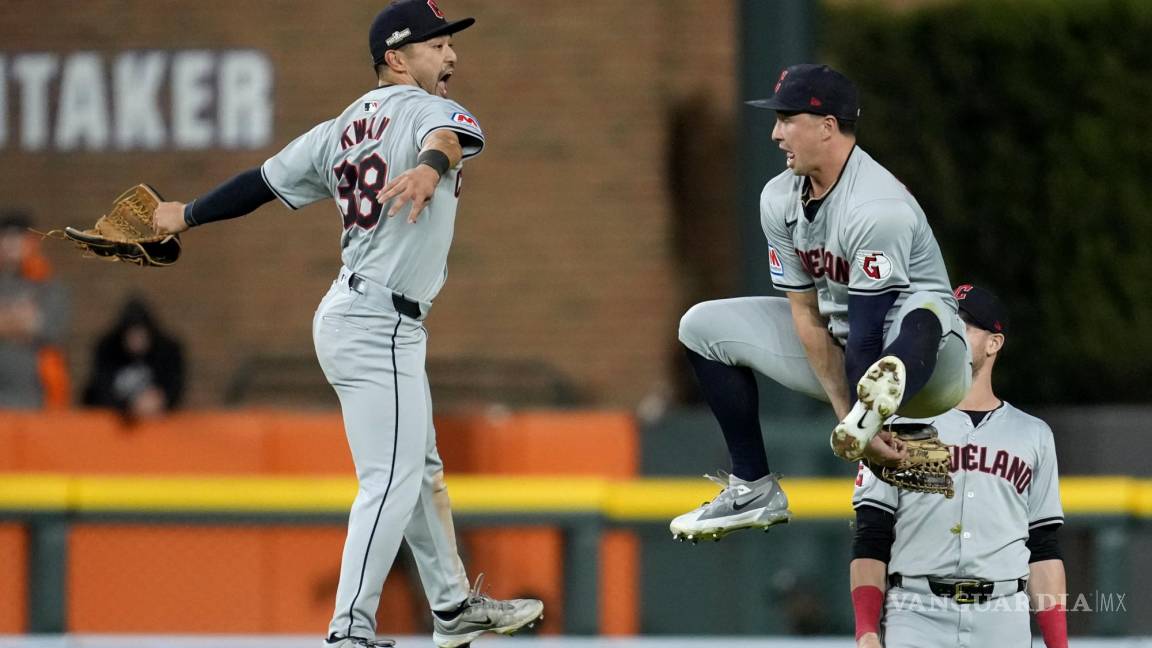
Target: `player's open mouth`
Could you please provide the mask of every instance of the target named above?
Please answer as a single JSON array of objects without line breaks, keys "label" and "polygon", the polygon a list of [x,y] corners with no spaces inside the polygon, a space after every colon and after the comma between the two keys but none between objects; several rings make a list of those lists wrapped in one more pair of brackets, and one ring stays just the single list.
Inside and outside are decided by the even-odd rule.
[{"label": "player's open mouth", "polygon": [[437,85],[437,91],[439,95],[443,96],[447,96],[447,90],[448,82],[451,77],[453,73],[451,72],[447,72],[442,74],[438,80]]},{"label": "player's open mouth", "polygon": [[795,158],[795,154],[789,151],[785,151],[786,157],[786,162],[790,167],[793,163]]}]

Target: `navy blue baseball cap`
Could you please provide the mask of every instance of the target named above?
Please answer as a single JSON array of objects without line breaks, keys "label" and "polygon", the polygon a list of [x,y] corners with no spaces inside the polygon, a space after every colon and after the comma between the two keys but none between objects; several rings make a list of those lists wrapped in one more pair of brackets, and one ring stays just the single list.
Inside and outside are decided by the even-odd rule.
[{"label": "navy blue baseball cap", "polygon": [[956,287],[953,294],[957,300],[960,312],[964,319],[976,326],[993,333],[1007,334],[1009,326],[1009,321],[1007,309],[995,294],[988,290],[971,284],[962,284]]},{"label": "navy blue baseball cap", "polygon": [[476,20],[471,17],[449,22],[438,6],[437,0],[396,0],[382,10],[373,21],[369,33],[369,45],[374,64],[378,65],[384,62],[385,52],[413,43],[422,42],[437,37],[456,33],[474,24]]},{"label": "navy blue baseball cap", "polygon": [[797,64],[783,70],[774,88],[774,97],[746,102],[750,106],[775,110],[781,112],[806,113],[833,116],[842,121],[855,122],[860,116],[858,92],[854,83],[841,73],[826,65],[814,64]]}]

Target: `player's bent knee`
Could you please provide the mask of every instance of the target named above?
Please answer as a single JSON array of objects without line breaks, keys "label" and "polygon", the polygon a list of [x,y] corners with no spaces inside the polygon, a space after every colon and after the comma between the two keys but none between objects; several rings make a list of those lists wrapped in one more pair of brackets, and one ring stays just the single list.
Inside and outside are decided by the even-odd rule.
[{"label": "player's bent knee", "polygon": [[702,302],[691,307],[680,319],[678,334],[678,339],[684,346],[697,353],[710,359],[714,359],[708,351],[708,344],[710,325],[714,320],[714,302]]}]

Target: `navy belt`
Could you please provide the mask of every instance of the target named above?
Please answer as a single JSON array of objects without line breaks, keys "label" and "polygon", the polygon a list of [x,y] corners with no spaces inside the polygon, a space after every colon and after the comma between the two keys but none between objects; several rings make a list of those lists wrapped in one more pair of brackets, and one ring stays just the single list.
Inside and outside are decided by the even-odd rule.
[{"label": "navy belt", "polygon": [[[419,303],[409,299],[398,293],[392,293],[392,303],[396,311],[401,314],[410,318],[420,320],[423,315],[421,307]],[[354,273],[349,273],[347,281],[348,288],[353,291],[364,295],[368,287],[367,281],[362,277]]]}]

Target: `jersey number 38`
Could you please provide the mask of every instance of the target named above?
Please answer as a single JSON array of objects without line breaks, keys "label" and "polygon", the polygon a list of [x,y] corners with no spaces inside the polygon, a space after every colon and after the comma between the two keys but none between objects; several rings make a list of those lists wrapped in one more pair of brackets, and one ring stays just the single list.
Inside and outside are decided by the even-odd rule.
[{"label": "jersey number 38", "polygon": [[343,226],[345,230],[355,225],[365,229],[371,229],[378,224],[382,211],[382,205],[377,199],[377,194],[387,182],[387,164],[379,154],[374,154],[360,161],[357,166],[346,159],[333,169],[337,179],[338,204],[343,218]]}]

